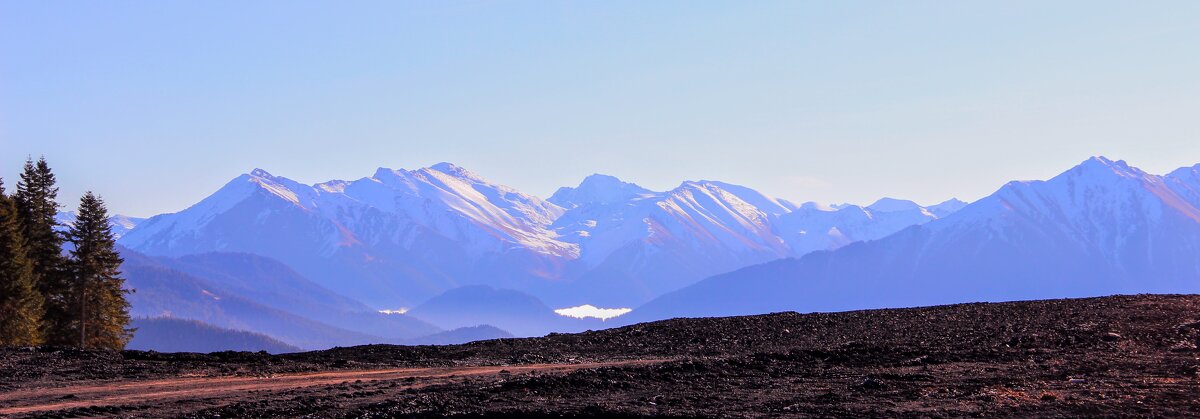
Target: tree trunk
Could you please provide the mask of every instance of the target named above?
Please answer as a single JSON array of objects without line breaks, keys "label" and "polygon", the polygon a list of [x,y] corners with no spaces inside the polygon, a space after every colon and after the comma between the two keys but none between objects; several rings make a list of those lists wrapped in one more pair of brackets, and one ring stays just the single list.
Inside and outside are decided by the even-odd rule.
[{"label": "tree trunk", "polygon": [[86,311],[86,293],[87,289],[85,280],[83,278],[79,278],[80,294],[80,310],[79,327],[80,331],[79,342],[79,346],[82,350],[86,348],[86,324],[87,320]]}]

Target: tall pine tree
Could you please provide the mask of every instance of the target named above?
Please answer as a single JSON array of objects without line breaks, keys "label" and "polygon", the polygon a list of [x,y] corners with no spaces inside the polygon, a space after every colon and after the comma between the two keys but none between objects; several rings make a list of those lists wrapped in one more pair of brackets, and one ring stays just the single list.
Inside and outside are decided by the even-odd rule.
[{"label": "tall pine tree", "polygon": [[72,250],[71,271],[73,277],[72,296],[75,303],[71,331],[77,335],[77,343],[79,347],[122,349],[132,336],[133,330],[126,327],[130,324],[129,304],[125,297],[128,291],[123,288],[124,281],[119,270],[122,260],[114,248],[115,244],[104,203],[89,190],[82,198],[75,223],[71,226],[68,235],[75,248]]},{"label": "tall pine tree", "polygon": [[0,179],[0,346],[28,346],[42,344],[42,329],[41,320],[43,315],[42,298],[35,288],[34,276],[25,252],[22,230],[15,203],[5,193],[2,179]]},{"label": "tall pine tree", "polygon": [[31,158],[27,160],[14,196],[26,245],[25,252],[31,266],[35,285],[43,299],[44,314],[43,319],[45,343],[56,345],[68,345],[76,342],[69,333],[70,312],[69,290],[70,285],[65,258],[62,253],[63,236],[55,229],[58,225],[55,217],[60,207],[56,201],[58,190],[54,176],[45,159],[41,158],[35,163]]}]

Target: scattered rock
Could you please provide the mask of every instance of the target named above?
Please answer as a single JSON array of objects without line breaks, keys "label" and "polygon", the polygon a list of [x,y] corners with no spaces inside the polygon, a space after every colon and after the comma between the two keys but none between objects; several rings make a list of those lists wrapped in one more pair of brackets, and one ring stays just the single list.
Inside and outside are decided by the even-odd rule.
[{"label": "scattered rock", "polygon": [[873,377],[867,377],[852,386],[855,390],[878,390],[883,389],[887,387],[885,383],[881,380]]}]

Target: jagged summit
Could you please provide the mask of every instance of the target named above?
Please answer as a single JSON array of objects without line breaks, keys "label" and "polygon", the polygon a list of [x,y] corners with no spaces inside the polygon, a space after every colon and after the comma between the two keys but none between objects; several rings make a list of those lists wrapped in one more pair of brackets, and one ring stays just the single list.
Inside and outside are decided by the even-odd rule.
[{"label": "jagged summit", "polygon": [[[108,219],[111,230],[115,238],[119,238],[146,220],[146,218],[134,217],[118,214],[114,214]],[[56,214],[55,219],[59,224],[59,228],[63,231],[73,225],[77,218],[76,212],[72,211],[62,211]]]},{"label": "jagged summit", "polygon": [[625,201],[654,194],[654,192],[633,183],[625,182],[616,177],[602,174],[593,174],[588,176],[576,187],[563,187],[558,189],[547,201],[564,208],[573,208],[590,204],[611,204]]},{"label": "jagged summit", "polygon": [[375,179],[377,180],[385,177],[394,176],[398,170],[385,167],[378,167],[375,171],[368,179]]},{"label": "jagged summit", "polygon": [[1115,161],[1103,156],[1095,156],[1088,159],[1071,169],[1063,173],[1063,175],[1102,176],[1114,174],[1125,177],[1143,177],[1149,174],[1135,167],[1131,166],[1124,160],[1117,160]]},{"label": "jagged summit", "polygon": [[884,197],[865,207],[873,211],[884,212],[911,210],[922,207],[920,205],[910,200],[906,200],[887,197]]},{"label": "jagged summit", "polygon": [[954,206],[961,207],[969,204],[968,203],[957,198],[951,198],[934,205],[937,206]]},{"label": "jagged summit", "polygon": [[625,182],[614,176],[599,173],[595,173],[584,178],[579,187],[580,188],[591,188],[614,187],[621,187],[630,183]]},{"label": "jagged summit", "polygon": [[433,165],[429,166],[429,168],[447,173],[457,172],[460,171],[464,171],[465,169],[452,163],[446,162],[440,162]]},{"label": "jagged summit", "polygon": [[1200,208],[1200,164],[1194,166],[1184,167],[1173,171],[1163,178],[1169,188],[1181,197],[1191,203],[1193,207]]},{"label": "jagged summit", "polygon": [[938,217],[942,218],[960,210],[968,205],[968,203],[956,198],[952,198],[940,203],[927,207],[928,211]]},{"label": "jagged summit", "polygon": [[801,204],[798,208],[799,210],[829,212],[835,211],[839,208],[836,206],[817,202],[813,201],[809,201]]},{"label": "jagged summit", "polygon": [[460,178],[469,179],[479,181],[486,181],[485,179],[465,168],[448,162],[440,162],[427,167],[415,169],[407,169],[401,168],[397,169],[386,167],[378,167],[372,176],[372,178],[419,175],[424,174],[428,175],[434,172]]},{"label": "jagged summit", "polygon": [[1171,178],[1194,177],[1200,177],[1200,163],[1192,166],[1187,166],[1179,168],[1169,173],[1166,177]]},{"label": "jagged summit", "polygon": [[430,170],[440,172],[457,178],[466,179],[476,182],[482,182],[487,183],[488,181],[482,177],[467,169],[448,162],[441,162],[421,170]]},{"label": "jagged summit", "polygon": [[756,207],[765,213],[772,215],[781,215],[795,210],[799,207],[793,203],[786,200],[768,196],[756,190],[740,185],[719,181],[702,180],[700,182],[714,185],[736,196],[746,202]]}]

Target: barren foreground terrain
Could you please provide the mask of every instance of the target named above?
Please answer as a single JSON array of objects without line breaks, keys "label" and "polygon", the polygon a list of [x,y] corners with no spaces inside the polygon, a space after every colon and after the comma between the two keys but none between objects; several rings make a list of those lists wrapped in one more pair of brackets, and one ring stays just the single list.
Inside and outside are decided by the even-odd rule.
[{"label": "barren foreground terrain", "polygon": [[670,320],[603,331],[529,339],[507,339],[444,347],[367,346],[276,356],[258,353],[166,354],[139,351],[107,352],[45,348],[0,350],[0,415],[35,416],[329,417],[494,416],[849,416],[1062,416],[1099,415],[1200,416],[1200,296],[1145,295],[818,314],[784,313],[744,317]]}]

